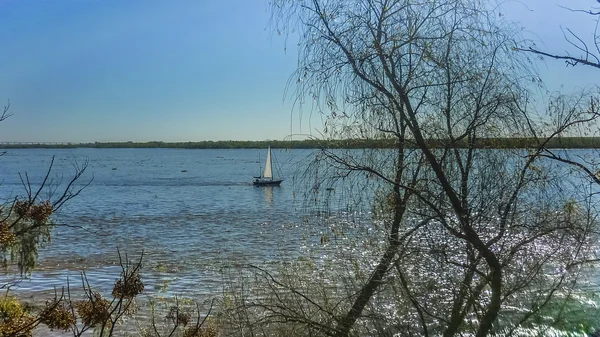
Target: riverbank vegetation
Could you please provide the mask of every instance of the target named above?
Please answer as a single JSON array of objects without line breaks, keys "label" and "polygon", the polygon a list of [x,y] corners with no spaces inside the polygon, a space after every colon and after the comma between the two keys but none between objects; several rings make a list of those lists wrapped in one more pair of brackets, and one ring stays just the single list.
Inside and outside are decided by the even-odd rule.
[{"label": "riverbank vegetation", "polygon": [[[0,143],[0,148],[7,149],[30,149],[45,148],[49,149],[72,148],[170,148],[193,149],[263,149],[269,146],[282,149],[320,149],[324,148],[337,149],[385,148],[392,149],[398,147],[394,138],[354,138],[352,139],[332,139],[328,140],[318,139],[294,140],[236,141],[211,141],[189,142],[164,142],[160,141],[142,142],[105,142],[83,143]],[[539,140],[533,137],[523,138],[495,138],[478,138],[472,146],[483,149],[496,149],[511,148],[530,149],[539,146]],[[548,140],[544,147],[555,149],[600,149],[600,137],[556,137]],[[470,146],[465,139],[426,139],[429,147],[436,148],[452,147],[457,148],[466,148]],[[414,140],[407,140],[407,147],[417,147]]]}]

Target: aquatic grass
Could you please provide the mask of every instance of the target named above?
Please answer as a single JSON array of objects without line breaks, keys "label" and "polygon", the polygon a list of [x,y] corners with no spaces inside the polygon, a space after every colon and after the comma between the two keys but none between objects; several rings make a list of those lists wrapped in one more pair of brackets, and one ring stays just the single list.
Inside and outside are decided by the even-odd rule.
[{"label": "aquatic grass", "polygon": [[600,294],[596,291],[589,289],[582,289],[569,294],[559,294],[546,305],[533,320],[534,323],[540,324],[544,323],[548,326],[559,331],[563,331],[571,334],[583,334],[596,335],[600,330]]}]

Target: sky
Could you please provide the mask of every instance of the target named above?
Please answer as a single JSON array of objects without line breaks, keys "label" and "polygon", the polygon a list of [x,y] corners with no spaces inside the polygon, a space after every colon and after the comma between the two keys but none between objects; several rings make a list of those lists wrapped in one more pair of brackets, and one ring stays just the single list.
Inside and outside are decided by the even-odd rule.
[{"label": "sky", "polygon": [[[269,24],[270,12],[266,0],[0,0],[0,103],[10,101],[12,117],[0,123],[0,141],[27,142],[159,141],[248,140],[284,139],[292,134],[317,134],[320,120],[299,115],[294,109],[293,97],[284,95],[287,82],[297,63],[294,37],[287,38],[273,34]],[[593,0],[523,0],[504,2],[506,17],[521,24],[525,36],[539,41],[539,47],[560,53],[571,48],[562,39],[561,25],[584,35],[591,35],[595,23],[590,16],[565,10],[558,5],[587,9],[598,4]],[[600,72],[582,68],[567,68],[559,61],[546,60],[535,63],[549,89],[567,91],[577,87],[600,82]]]}]

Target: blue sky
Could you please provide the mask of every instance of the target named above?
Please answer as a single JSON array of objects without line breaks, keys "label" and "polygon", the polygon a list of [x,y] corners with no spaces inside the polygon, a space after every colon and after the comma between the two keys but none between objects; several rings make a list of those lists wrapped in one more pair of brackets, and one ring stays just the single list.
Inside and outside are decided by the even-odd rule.
[{"label": "blue sky", "polygon": [[[297,55],[292,41],[272,34],[269,28],[269,12],[267,1],[237,0],[0,0],[0,100],[10,100],[13,116],[0,124],[0,141],[68,141],[77,142],[100,141],[150,141],[249,140],[282,139],[291,133],[312,133],[321,120],[312,119],[310,130],[308,116],[301,119],[293,110],[292,97],[283,98],[287,79],[295,69]],[[520,22],[529,37],[540,39],[549,50],[561,52],[568,49],[561,37],[560,25],[590,35],[595,24],[590,16],[567,12],[556,4],[588,9],[596,3],[592,0],[524,0],[506,3],[506,17]],[[561,62],[548,60],[537,64],[549,88],[567,90],[597,81],[600,71],[566,68]]]}]

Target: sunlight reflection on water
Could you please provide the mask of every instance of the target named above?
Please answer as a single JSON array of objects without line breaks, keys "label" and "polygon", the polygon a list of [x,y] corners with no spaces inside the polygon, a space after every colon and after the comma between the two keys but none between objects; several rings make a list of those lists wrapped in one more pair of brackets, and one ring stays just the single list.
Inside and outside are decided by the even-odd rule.
[{"label": "sunlight reflection on water", "polygon": [[23,195],[23,189],[17,173],[26,171],[33,184],[41,182],[52,155],[56,155],[53,182],[64,185],[73,171],[73,163],[89,159],[89,166],[80,184],[91,182],[87,188],[52,217],[59,225],[54,229],[52,242],[40,250],[38,266],[29,278],[17,286],[25,291],[45,291],[64,286],[67,279],[79,281],[80,271],[85,269],[91,284],[108,292],[118,276],[117,248],[135,258],[144,251],[144,276],[149,284],[148,290],[169,277],[171,293],[206,293],[220,282],[219,264],[260,263],[298,257],[307,238],[323,230],[311,220],[305,197],[306,189],[293,176],[304,169],[301,159],[312,156],[312,150],[273,150],[286,179],[280,187],[256,188],[249,183],[259,167],[258,158],[265,150],[191,150],[169,149],[27,149],[11,150],[2,159],[0,173],[3,183],[0,193],[3,197]]}]

